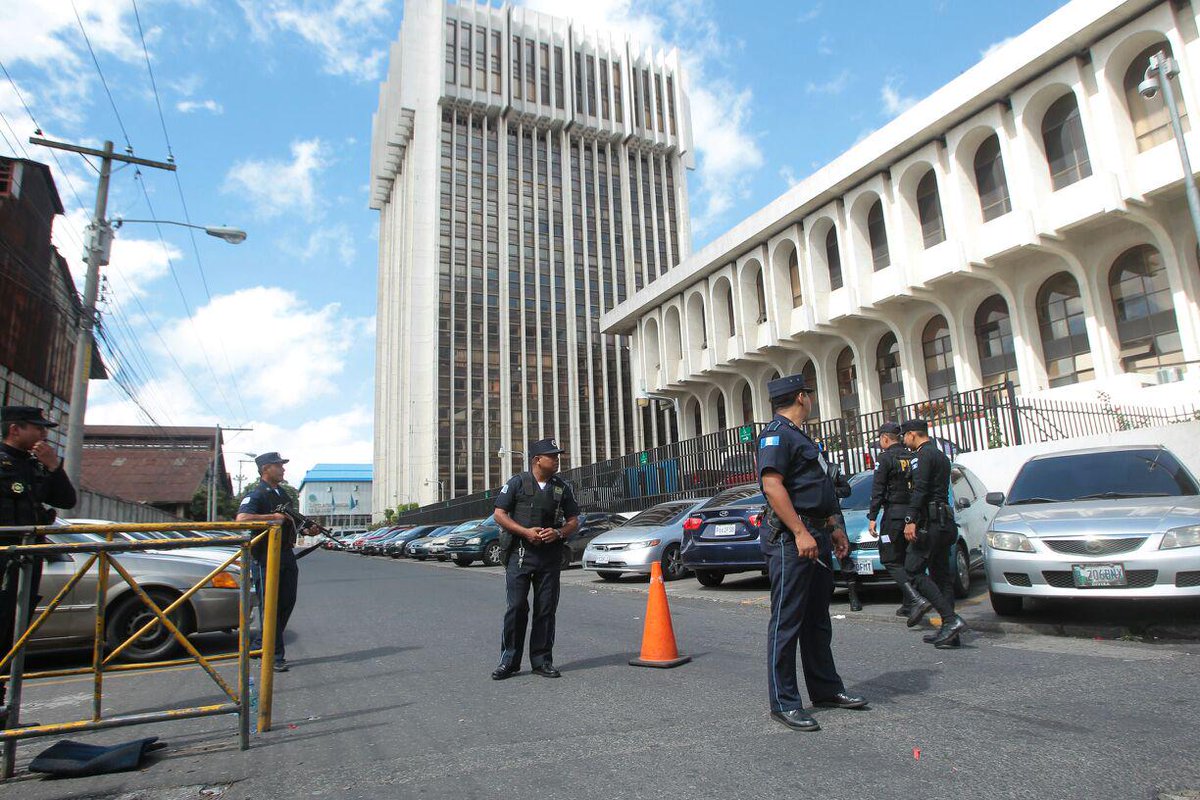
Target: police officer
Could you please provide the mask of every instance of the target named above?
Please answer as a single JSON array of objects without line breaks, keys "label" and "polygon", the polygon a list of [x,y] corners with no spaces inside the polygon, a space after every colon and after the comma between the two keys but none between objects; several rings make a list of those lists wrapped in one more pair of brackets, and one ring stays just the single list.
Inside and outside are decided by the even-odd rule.
[{"label": "police officer", "polygon": [[798,645],[808,694],[814,705],[843,708],[864,708],[868,702],[865,698],[847,694],[835,665],[831,649],[832,627],[828,609],[833,590],[832,553],[844,557],[850,549],[844,528],[835,527],[840,511],[830,471],[815,442],[799,428],[811,411],[814,390],[806,387],[802,374],[772,380],[766,385],[774,416],[758,437],[757,462],[760,484],[769,505],[760,535],[760,546],[766,557],[771,586],[772,611],[768,631],[768,694],[772,718],[797,731],[819,731],[819,723],[804,710],[797,682],[796,659]]},{"label": "police officer", "polygon": [[570,485],[556,474],[559,468],[559,455],[564,452],[552,437],[532,442],[529,447],[530,469],[512,477],[500,491],[495,504],[494,519],[502,527],[501,544],[505,561],[507,606],[503,621],[502,648],[499,664],[492,673],[493,680],[503,680],[519,673],[529,615],[529,588],[533,587],[533,614],[530,632],[529,655],[533,673],[543,677],[558,678],[562,674],[553,666],[553,649],[555,634],[555,617],[560,588],[560,569],[569,561],[566,541],[578,528],[579,507]]},{"label": "police officer", "polygon": [[[46,525],[54,521],[56,514],[45,505],[66,509],[77,504],[77,493],[65,472],[62,460],[47,440],[48,430],[58,425],[46,419],[40,408],[25,406],[5,406],[0,411],[0,428],[3,432],[3,442],[0,446],[0,526]],[[15,640],[20,558],[0,554],[0,649],[7,653]],[[32,574],[30,602],[26,610],[28,619],[37,605],[42,564],[40,559],[35,559]],[[21,538],[10,535],[0,538],[0,544],[18,544]],[[7,684],[0,680],[0,706],[4,705]],[[7,718],[7,708],[0,708],[0,726]]]},{"label": "police officer", "polygon": [[929,437],[927,421],[920,419],[910,419],[902,424],[905,445],[914,453],[911,460],[913,487],[910,503],[910,510],[905,519],[904,535],[908,543],[905,567],[915,588],[928,602],[918,604],[909,615],[909,627],[916,625],[932,605],[943,619],[940,631],[924,639],[940,649],[960,647],[960,634],[968,626],[955,612],[951,552],[957,541],[957,526],[949,503],[951,462]]},{"label": "police officer", "polygon": [[[911,481],[911,453],[903,443],[901,427],[897,422],[885,422],[879,428],[879,441],[881,452],[874,471],[871,501],[868,512],[868,529],[871,534],[878,536],[880,557],[889,574],[905,595],[903,605],[896,612],[897,616],[907,617],[914,607],[924,602],[928,612],[928,601],[917,597],[904,566],[907,550],[907,541],[904,537],[905,517],[910,515]],[[882,511],[881,526],[875,522]]]},{"label": "police officer", "polygon": [[[255,457],[260,479],[257,487],[242,500],[235,521],[261,521],[282,523],[281,546],[279,564],[275,650],[273,668],[276,672],[287,672],[289,668],[285,656],[284,632],[297,600],[298,584],[298,565],[294,550],[296,542],[296,528],[290,517],[274,510],[281,505],[290,505],[291,500],[280,487],[285,475],[284,465],[289,461],[273,451]],[[263,619],[266,572],[268,560],[268,542],[265,536],[252,550],[251,574],[257,593],[260,626]]]}]

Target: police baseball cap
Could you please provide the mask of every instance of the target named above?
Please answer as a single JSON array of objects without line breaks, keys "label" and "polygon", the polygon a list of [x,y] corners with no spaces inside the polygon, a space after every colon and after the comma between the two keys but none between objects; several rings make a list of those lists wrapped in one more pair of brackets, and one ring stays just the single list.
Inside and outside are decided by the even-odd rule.
[{"label": "police baseball cap", "polygon": [[904,421],[900,426],[902,433],[915,432],[923,434],[928,434],[928,424],[926,420],[914,418]]},{"label": "police baseball cap", "polygon": [[0,424],[6,425],[17,423],[31,424],[49,428],[57,427],[59,424],[44,418],[42,408],[27,406],[4,406],[0,412]]},{"label": "police baseball cap", "polygon": [[885,422],[878,428],[878,434],[883,435],[900,436],[902,433],[901,425],[895,422]]},{"label": "police baseball cap", "polygon": [[769,398],[773,399],[795,393],[801,391],[810,392],[814,390],[806,386],[805,380],[802,374],[796,374],[790,376],[782,377],[772,380],[767,383],[767,390]]},{"label": "police baseball cap", "polygon": [[529,458],[533,458],[541,455],[548,455],[561,454],[566,452],[564,449],[560,448],[555,438],[546,438],[532,442],[529,446]]},{"label": "police baseball cap", "polygon": [[283,459],[278,452],[273,451],[261,454],[255,458],[255,463],[259,470],[268,465],[273,464],[284,464],[288,463],[289,459]]}]

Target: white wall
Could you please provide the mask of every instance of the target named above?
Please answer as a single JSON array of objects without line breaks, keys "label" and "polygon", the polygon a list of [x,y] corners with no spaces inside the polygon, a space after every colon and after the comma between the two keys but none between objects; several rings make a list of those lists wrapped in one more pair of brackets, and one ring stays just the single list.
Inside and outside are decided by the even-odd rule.
[{"label": "white wall", "polygon": [[1001,491],[1007,493],[1020,467],[1031,457],[1042,454],[1107,445],[1164,445],[1200,480],[1200,420],[1153,428],[1148,428],[1060,440],[1055,442],[1033,444],[961,454],[955,461],[979,476],[988,491]]}]

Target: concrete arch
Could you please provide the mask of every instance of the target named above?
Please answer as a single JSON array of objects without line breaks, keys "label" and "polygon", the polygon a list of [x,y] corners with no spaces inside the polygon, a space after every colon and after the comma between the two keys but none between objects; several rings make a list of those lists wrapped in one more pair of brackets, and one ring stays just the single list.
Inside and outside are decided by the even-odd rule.
[{"label": "concrete arch", "polygon": [[711,295],[713,327],[711,344],[714,350],[714,355],[717,362],[725,362],[728,358],[728,340],[735,335],[737,330],[735,297],[730,279],[723,275],[713,280]]},{"label": "concrete arch", "polygon": [[682,338],[682,325],[678,304],[673,303],[667,307],[663,316],[663,328],[662,332],[664,343],[663,351],[664,377],[664,384],[672,384],[684,377],[680,373],[680,363],[683,357]]},{"label": "concrete arch", "polygon": [[[829,293],[832,289],[830,274],[830,266],[826,251],[826,244],[828,233],[832,229],[836,231],[836,222],[832,216],[822,215],[808,227],[807,236],[807,248],[812,284],[816,294]],[[845,249],[839,246],[839,250]]]},{"label": "concrete arch", "polygon": [[644,368],[644,383],[648,390],[653,391],[661,387],[661,342],[657,317],[651,316],[644,322],[642,334],[643,338]]},{"label": "concrete arch", "polygon": [[[776,308],[786,314],[791,308],[803,306],[803,290],[800,294],[801,299],[799,305],[794,302],[794,286],[803,286],[800,274],[799,251],[798,243],[789,236],[785,236],[775,247],[770,256],[770,260],[776,298]],[[791,261],[793,253],[796,255],[796,275],[792,276]]]},{"label": "concrete arch", "polygon": [[[883,198],[873,190],[865,190],[857,197],[849,209],[848,218],[849,236],[851,240],[851,253],[862,254],[863,258],[856,258],[850,267],[853,271],[857,283],[862,284],[869,280],[869,276],[875,271],[873,259],[873,244],[871,240],[868,221],[870,213],[877,203],[881,204],[884,223],[884,233],[890,262],[893,244],[891,232],[887,223],[887,209]],[[844,271],[846,266],[844,259]]]},{"label": "concrete arch", "polygon": [[698,289],[688,291],[685,297],[685,317],[687,325],[687,339],[690,356],[696,357],[710,346],[709,335],[709,323],[706,313],[706,299],[704,293]]},{"label": "concrete arch", "polygon": [[750,258],[739,269],[738,277],[741,301],[740,313],[743,324],[737,327],[745,331],[751,331],[768,319],[768,310],[765,277],[763,266],[757,258]]}]

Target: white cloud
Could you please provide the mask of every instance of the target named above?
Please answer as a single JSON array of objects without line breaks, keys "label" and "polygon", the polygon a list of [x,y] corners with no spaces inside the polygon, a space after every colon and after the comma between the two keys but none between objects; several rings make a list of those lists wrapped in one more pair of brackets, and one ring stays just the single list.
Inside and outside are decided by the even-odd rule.
[{"label": "white cloud", "polygon": [[834,55],[833,40],[831,36],[827,33],[822,33],[818,39],[817,48],[818,55],[830,56]]},{"label": "white cloud", "polygon": [[823,2],[818,2],[813,5],[798,15],[797,22],[802,25],[815,20],[821,15],[823,8]]},{"label": "white cloud", "polygon": [[[167,274],[171,262],[179,263],[184,254],[174,246],[157,238],[151,226],[138,226],[137,230],[150,236],[138,236],[132,227],[124,228],[117,232],[112,244],[109,264],[101,269],[108,282],[108,296],[122,306],[135,297],[141,298],[147,296],[150,285]],[[91,213],[78,207],[55,219],[52,242],[67,261],[78,289],[82,294],[86,270],[82,244],[86,239],[86,229],[90,222]]]},{"label": "white cloud", "polygon": [[323,225],[316,228],[302,244],[298,245],[290,240],[285,240],[280,246],[285,253],[303,261],[311,261],[323,256],[332,261],[338,266],[351,266],[357,254],[353,236],[348,225],[346,224]]},{"label": "white cloud", "polygon": [[177,103],[175,108],[182,113],[190,113],[202,110],[210,112],[217,115],[223,114],[224,110],[223,106],[218,102],[212,99],[200,101],[186,100]]},{"label": "white cloud", "polygon": [[918,102],[918,98],[901,94],[900,90],[903,80],[895,76],[889,76],[885,81],[881,89],[881,98],[883,102],[885,114],[890,117],[894,117],[906,111]]},{"label": "white cloud", "polygon": [[371,49],[366,41],[378,34],[379,26],[389,20],[391,13],[388,0],[258,0],[238,0],[255,36],[268,41],[274,32],[281,31],[297,35],[320,52],[325,72],[335,75],[345,75],[361,80],[371,80],[378,77],[387,51],[381,48]]},{"label": "white cloud", "polygon": [[317,209],[316,174],[327,165],[326,148],[319,138],[295,141],[291,145],[292,161],[248,159],[235,164],[226,176],[223,192],[245,194],[261,217],[270,218],[278,216],[286,211],[299,211],[311,217]]},{"label": "white cloud", "polygon": [[779,170],[779,174],[784,180],[789,188],[790,188],[798,184],[800,180],[795,174],[794,169],[789,165],[784,165]]},{"label": "white cloud", "polygon": [[836,95],[844,91],[847,87],[851,79],[851,70],[845,69],[829,80],[819,83],[809,81],[806,87],[806,91],[810,93]]},{"label": "white cloud", "polygon": [[994,54],[1014,39],[1016,37],[1010,36],[992,44],[980,53],[980,59],[983,60]]}]

